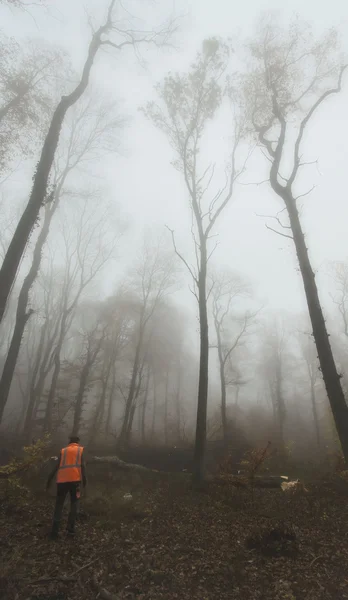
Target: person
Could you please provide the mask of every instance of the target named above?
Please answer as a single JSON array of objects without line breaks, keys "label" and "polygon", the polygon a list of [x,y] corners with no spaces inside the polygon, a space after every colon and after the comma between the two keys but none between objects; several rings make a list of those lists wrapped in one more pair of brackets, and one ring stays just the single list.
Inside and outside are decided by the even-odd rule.
[{"label": "person", "polygon": [[70,496],[70,509],[67,526],[67,532],[70,536],[75,534],[75,524],[78,512],[79,502],[81,490],[81,482],[85,488],[87,483],[86,472],[86,468],[83,454],[84,448],[80,444],[80,440],[78,436],[71,436],[69,445],[61,450],[57,463],[47,479],[46,489],[48,490],[55,475],[57,484],[57,493],[51,533],[50,537],[55,540],[58,536],[63,509],[66,497],[69,492]]}]

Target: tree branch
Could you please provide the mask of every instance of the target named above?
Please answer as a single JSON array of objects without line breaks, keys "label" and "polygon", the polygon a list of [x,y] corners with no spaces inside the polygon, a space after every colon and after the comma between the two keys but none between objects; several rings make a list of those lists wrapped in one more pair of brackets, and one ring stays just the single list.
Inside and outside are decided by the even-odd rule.
[{"label": "tree branch", "polygon": [[285,234],[276,230],[272,228],[266,224],[265,223],[265,227],[271,231],[272,231],[283,237],[290,239],[293,241],[295,239],[292,236]]},{"label": "tree branch", "polygon": [[177,248],[175,240],[175,235],[174,230],[170,229],[167,225],[166,227],[171,234],[174,250],[176,254],[185,265],[192,277],[196,284],[198,285],[198,279],[197,277],[188,263],[181,253],[177,250]]}]

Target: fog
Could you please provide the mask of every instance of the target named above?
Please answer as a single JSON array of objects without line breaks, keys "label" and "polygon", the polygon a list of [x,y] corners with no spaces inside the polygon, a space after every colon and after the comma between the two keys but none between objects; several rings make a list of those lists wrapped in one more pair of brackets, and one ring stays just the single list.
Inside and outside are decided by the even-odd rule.
[{"label": "fog", "polygon": [[[206,440],[231,439],[237,430],[252,447],[272,441],[282,461],[287,453],[296,461],[319,460],[341,447],[345,455],[348,448],[347,374],[348,260],[346,229],[348,206],[345,195],[348,128],[347,111],[347,73],[339,69],[347,63],[347,6],[342,0],[320,5],[292,0],[280,14],[277,2],[250,1],[238,6],[226,0],[209,1],[117,1],[107,22],[107,0],[20,2],[0,1],[1,64],[0,69],[0,160],[2,292],[1,353],[2,377],[0,385],[1,431],[26,443],[48,433],[57,441],[73,430],[91,447],[124,448],[133,444],[195,447],[197,478],[201,475]],[[46,137],[62,95],[68,99],[80,80],[92,37],[103,23],[107,24],[85,89],[64,113],[57,149]],[[15,266],[15,239],[24,239],[25,226],[29,238]],[[309,118],[302,136],[301,123],[319,98],[321,103]],[[52,166],[45,165],[45,153],[52,156]],[[36,209],[23,213],[29,200]],[[47,182],[38,181],[46,168]],[[279,160],[276,172],[270,166]]]}]

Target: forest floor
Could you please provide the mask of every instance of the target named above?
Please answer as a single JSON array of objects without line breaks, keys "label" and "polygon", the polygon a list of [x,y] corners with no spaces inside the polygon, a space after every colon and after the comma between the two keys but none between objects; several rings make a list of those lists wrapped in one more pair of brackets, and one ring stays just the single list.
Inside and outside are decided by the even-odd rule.
[{"label": "forest floor", "polygon": [[[4,501],[0,509],[0,600],[90,600],[99,598],[109,600],[133,599],[142,600],[176,599],[183,600],[257,599],[268,600],[319,600],[348,598],[348,492],[339,492],[330,485],[312,486],[307,494],[293,495],[277,490],[255,490],[254,499],[249,490],[210,483],[204,491],[193,493],[187,479],[173,475],[127,481],[127,475],[119,482],[90,483],[88,494],[82,501],[85,517],[79,521],[76,537],[69,540],[63,531],[58,541],[51,541],[48,536],[54,501],[53,496],[38,495],[34,500],[27,499],[18,504]],[[123,493],[132,489],[133,501],[131,506],[122,506]]]}]

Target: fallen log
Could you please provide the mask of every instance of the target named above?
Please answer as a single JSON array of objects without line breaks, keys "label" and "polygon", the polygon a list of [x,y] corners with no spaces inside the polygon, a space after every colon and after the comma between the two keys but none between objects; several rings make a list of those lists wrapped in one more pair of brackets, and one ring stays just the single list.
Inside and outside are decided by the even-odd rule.
[{"label": "fallen log", "polygon": [[236,487],[244,487],[242,488],[252,487],[274,489],[281,489],[281,485],[284,481],[284,477],[280,476],[256,476],[252,479],[242,475],[226,475],[222,476],[217,476],[212,480],[219,485],[232,485]]},{"label": "fallen log", "polygon": [[281,488],[281,484],[284,482],[284,478],[281,476],[256,476],[251,484],[255,487],[264,488],[270,488],[272,489]]},{"label": "fallen log", "polygon": [[145,472],[159,473],[159,471],[145,467],[141,465],[126,462],[122,460],[116,456],[97,457],[96,456],[88,459],[88,464],[98,463],[107,464],[114,466],[122,470],[129,470]]}]

